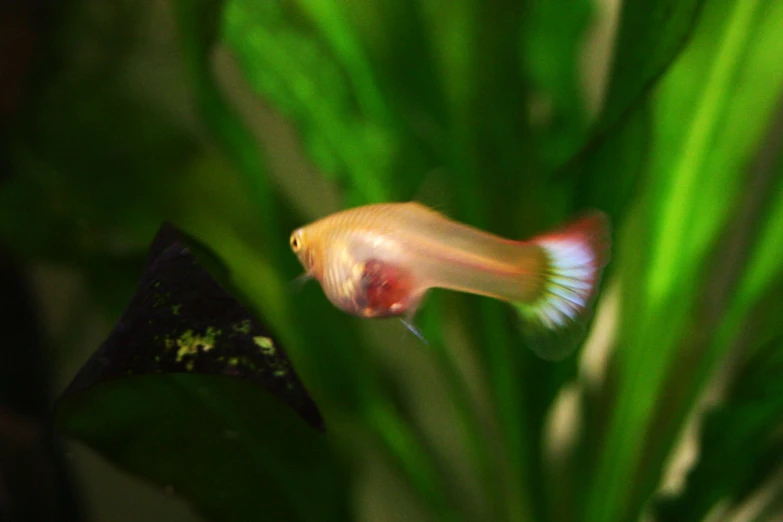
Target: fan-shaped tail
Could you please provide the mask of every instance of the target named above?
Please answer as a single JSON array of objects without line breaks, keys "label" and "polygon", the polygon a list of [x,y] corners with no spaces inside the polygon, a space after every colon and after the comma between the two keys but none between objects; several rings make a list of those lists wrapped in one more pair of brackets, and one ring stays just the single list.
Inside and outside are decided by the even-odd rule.
[{"label": "fan-shaped tail", "polygon": [[523,327],[528,337],[531,348],[544,359],[559,360],[570,354],[583,339],[585,327],[592,313],[592,306],[600,281],[601,273],[609,258],[610,238],[608,218],[602,213],[594,212],[565,227],[561,230],[534,238],[531,242],[542,248],[546,261],[545,268],[540,276],[543,281],[542,290],[533,302],[515,303],[516,308],[525,320]]}]

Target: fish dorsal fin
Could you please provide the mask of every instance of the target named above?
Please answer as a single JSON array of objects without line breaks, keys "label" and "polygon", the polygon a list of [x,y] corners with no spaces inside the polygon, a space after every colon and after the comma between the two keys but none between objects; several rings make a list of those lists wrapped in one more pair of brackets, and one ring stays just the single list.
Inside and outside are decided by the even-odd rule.
[{"label": "fish dorsal fin", "polygon": [[442,213],[449,214],[449,210],[453,208],[453,203],[456,197],[453,190],[454,183],[449,182],[452,174],[446,166],[442,166],[433,169],[424,174],[421,179],[421,182],[410,200],[423,204],[422,205]]}]

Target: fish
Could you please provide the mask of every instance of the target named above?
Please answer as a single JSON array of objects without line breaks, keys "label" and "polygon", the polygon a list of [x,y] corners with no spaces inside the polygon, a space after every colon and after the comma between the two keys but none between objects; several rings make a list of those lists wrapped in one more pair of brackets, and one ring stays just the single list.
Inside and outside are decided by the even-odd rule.
[{"label": "fish", "polygon": [[593,211],[559,229],[525,240],[511,240],[463,224],[417,202],[368,204],[338,212],[295,230],[290,237],[290,246],[304,268],[304,277],[317,280],[330,303],[345,312],[363,318],[399,317],[413,333],[425,340],[412,321],[428,291],[437,288],[485,296],[510,303],[522,318],[536,353],[546,359],[561,359],[574,348],[563,332],[581,331],[588,320],[603,268],[609,261],[610,239],[609,219],[601,211]]}]

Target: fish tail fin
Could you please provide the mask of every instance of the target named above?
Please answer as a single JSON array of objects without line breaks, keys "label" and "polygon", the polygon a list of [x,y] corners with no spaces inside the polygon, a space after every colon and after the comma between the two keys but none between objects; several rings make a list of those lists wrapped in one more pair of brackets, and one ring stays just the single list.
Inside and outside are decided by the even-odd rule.
[{"label": "fish tail fin", "polygon": [[514,303],[523,320],[523,327],[529,344],[535,353],[544,359],[559,360],[573,352],[583,339],[586,325],[591,316],[592,303],[599,285],[601,273],[609,258],[610,236],[608,217],[600,212],[593,212],[557,231],[533,238],[531,242],[541,248],[546,260],[541,275],[541,289],[532,301]]}]

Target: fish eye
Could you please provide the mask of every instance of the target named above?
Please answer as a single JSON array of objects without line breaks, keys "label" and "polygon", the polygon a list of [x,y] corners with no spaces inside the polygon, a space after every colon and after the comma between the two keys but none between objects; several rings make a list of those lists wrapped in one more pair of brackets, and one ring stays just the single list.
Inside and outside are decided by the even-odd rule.
[{"label": "fish eye", "polygon": [[291,247],[294,252],[298,252],[301,248],[301,242],[299,237],[298,234],[293,234],[290,239],[290,243]]}]

